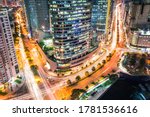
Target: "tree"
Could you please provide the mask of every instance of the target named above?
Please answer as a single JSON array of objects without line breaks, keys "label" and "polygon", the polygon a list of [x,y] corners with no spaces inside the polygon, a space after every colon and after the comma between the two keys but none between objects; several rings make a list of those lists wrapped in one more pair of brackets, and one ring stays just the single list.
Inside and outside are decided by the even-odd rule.
[{"label": "tree", "polygon": [[93,81],[91,84],[95,85],[96,83]]},{"label": "tree", "polygon": [[113,69],[112,71],[113,73],[117,71]]},{"label": "tree", "polygon": [[118,79],[118,75],[116,74],[111,74],[109,77],[110,82],[111,81],[116,81],[114,80]]},{"label": "tree", "polygon": [[4,85],[4,89],[6,89],[6,85],[4,83],[3,87]]},{"label": "tree", "polygon": [[108,57],[111,57],[112,55],[113,54],[109,53]]},{"label": "tree", "polygon": [[93,71],[97,70],[96,69],[93,65],[92,70]]},{"label": "tree", "polygon": [[31,69],[36,69],[37,71],[38,67],[37,65],[36,65],[31,65]]},{"label": "tree", "polygon": [[36,65],[32,65],[30,66],[32,71],[33,71],[34,75],[38,75],[38,70],[37,72],[38,66]]},{"label": "tree", "polygon": [[80,76],[77,76],[76,79],[77,83],[81,78]]},{"label": "tree", "polygon": [[98,63],[99,66],[101,66],[101,63]]},{"label": "tree", "polygon": [[144,66],[146,62],[145,58],[141,58],[140,61],[140,67],[143,67]]},{"label": "tree", "polygon": [[85,73],[86,78],[87,77],[89,76],[89,72],[87,70]]},{"label": "tree", "polygon": [[129,52],[126,52],[127,57],[129,54]]},{"label": "tree", "polygon": [[129,61],[130,65],[134,65],[133,66],[136,64],[136,60],[137,60],[136,54],[132,54],[130,57]]},{"label": "tree", "polygon": [[21,34],[21,38],[24,39],[25,37],[25,35]]},{"label": "tree", "polygon": [[110,74],[106,75],[109,77],[112,75]]},{"label": "tree", "polygon": [[101,63],[98,63],[97,67],[98,66],[99,69],[101,67]]},{"label": "tree", "polygon": [[79,99],[79,97],[81,93],[85,93],[86,91],[82,89],[75,89],[72,91],[71,100]]},{"label": "tree", "polygon": [[104,60],[101,62],[104,64],[107,62]]},{"label": "tree", "polygon": [[40,41],[39,43],[40,47],[43,47],[45,45],[44,41]]},{"label": "tree", "polygon": [[71,80],[67,80],[67,84],[70,85],[72,84]]},{"label": "tree", "polygon": [[110,61],[111,57],[109,56],[107,56],[106,60],[109,61]]},{"label": "tree", "polygon": [[28,59],[30,64],[32,64],[33,60],[34,59],[30,58]]},{"label": "tree", "polygon": [[13,34],[14,39],[15,37],[15,41],[19,40],[17,39],[18,35],[16,32],[15,34]]},{"label": "tree", "polygon": [[88,85],[84,88],[88,89],[90,87]]}]

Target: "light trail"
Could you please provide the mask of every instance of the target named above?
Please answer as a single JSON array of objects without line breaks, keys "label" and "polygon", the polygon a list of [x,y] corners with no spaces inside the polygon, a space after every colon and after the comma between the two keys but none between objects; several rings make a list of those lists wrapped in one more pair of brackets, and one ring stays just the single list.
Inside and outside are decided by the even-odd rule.
[{"label": "light trail", "polygon": [[24,64],[24,72],[28,87],[31,95],[33,95],[34,98],[38,100],[43,100],[43,98],[41,94],[41,92],[37,85],[36,81],[35,81],[33,73],[30,68],[30,66],[28,62],[24,48],[24,46],[22,41],[21,38],[19,42],[20,48],[20,49],[22,57]]}]

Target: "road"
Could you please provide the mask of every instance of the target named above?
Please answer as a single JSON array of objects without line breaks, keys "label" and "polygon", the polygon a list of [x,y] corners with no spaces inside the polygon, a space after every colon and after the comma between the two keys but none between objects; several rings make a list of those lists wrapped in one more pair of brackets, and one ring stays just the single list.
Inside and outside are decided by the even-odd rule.
[{"label": "road", "polygon": [[[39,88],[36,81],[35,82],[35,77],[32,72],[25,53],[22,41],[20,41],[20,49],[21,53],[24,63],[24,72],[27,80],[27,84],[30,91],[30,93],[34,99],[39,99],[39,100],[43,99],[43,92],[47,95],[47,99],[69,99],[71,93],[73,89],[79,88],[83,89],[92,82],[98,80],[99,80],[102,75],[106,75],[112,71],[113,69],[118,70],[117,64],[123,52],[128,51],[128,50],[125,45],[126,43],[126,39],[123,27],[122,17],[121,4],[119,1],[116,6],[116,9],[114,9],[114,15],[112,20],[111,33],[112,34],[111,38],[111,42],[109,46],[104,45],[99,47],[96,52],[91,58],[95,58],[95,60],[88,60],[87,65],[91,62],[93,63],[82,69],[80,68],[84,65],[77,67],[78,71],[74,70],[77,72],[67,76],[61,77],[56,76],[56,74],[48,73],[44,71],[43,66],[47,60],[47,58],[40,48],[36,43],[32,43],[31,40],[25,39],[25,42],[29,49],[32,56],[34,60],[34,65],[35,63],[38,67],[38,71],[40,78],[41,81],[44,87],[44,89],[39,89]],[[69,79],[72,81],[74,81],[77,75],[78,76],[84,77],[86,71],[92,72],[92,67],[98,68],[97,67],[97,65],[107,58],[106,57],[110,54],[109,53],[114,52],[112,51],[116,50],[110,61],[107,62],[102,69],[100,69],[90,76],[82,80],[76,85],[71,87],[67,87],[65,82]],[[27,35],[27,32],[23,25],[21,25],[21,32],[25,35]],[[18,22],[22,23],[23,19],[22,20],[21,15],[18,15]],[[49,78],[53,80],[57,80],[57,82],[53,84],[54,83],[50,82],[46,79]],[[100,55],[102,49],[102,48],[106,48],[102,55],[101,53]],[[24,96],[27,97],[29,96]]]},{"label": "road", "polygon": [[[99,70],[89,77],[83,80],[82,80],[74,86],[64,87],[60,89],[55,92],[55,97],[58,97],[56,98],[60,100],[63,99],[70,99],[70,95],[71,95],[73,89],[85,89],[86,86],[90,84],[94,81],[100,80],[101,76],[104,76],[112,72],[112,70],[118,70],[118,65],[117,67],[118,62],[125,50],[127,51],[126,46],[125,48],[125,43],[126,43],[123,39],[124,37],[123,32],[123,28],[120,15],[120,7],[121,3],[119,3],[116,5],[115,16],[113,18],[113,22],[112,20],[113,25],[112,32],[113,34],[112,38],[112,42],[110,48],[108,46],[108,49],[109,51],[116,50],[115,54],[114,54],[109,62],[107,62],[103,68]],[[124,49],[123,51],[121,50]]]},{"label": "road", "polygon": [[26,80],[27,83],[26,83],[30,92],[30,93],[33,97],[33,98],[38,100],[42,100],[43,98],[40,92],[41,92],[35,80],[35,78],[33,72],[32,72],[27,58],[26,55],[24,48],[24,46],[21,38],[19,41],[20,48],[21,54],[21,56],[23,61],[21,62],[24,62],[24,68],[23,66],[24,72],[23,70]]},{"label": "road", "polygon": [[[34,99],[39,100],[43,100],[43,98],[41,92],[41,91],[38,86],[35,80],[35,77],[32,71],[31,70],[27,57],[25,51],[23,42],[21,37],[21,33],[22,31],[20,30],[26,30],[23,28],[25,28],[23,24],[24,24],[23,21],[24,21],[21,14],[22,9],[21,8],[17,10],[15,14],[16,18],[16,23],[17,21],[20,28],[17,30],[20,37],[20,39],[18,36],[19,40],[19,46],[18,48],[20,52],[19,51],[20,55],[19,53],[21,59],[17,60],[21,63],[24,63],[22,64],[23,68],[22,66],[23,69],[21,70],[24,75],[24,76],[26,79],[26,83],[29,90],[29,95]],[[23,32],[26,36],[26,32],[24,31]]]},{"label": "road", "polygon": [[85,79],[80,81],[81,82],[77,83],[77,85],[69,87],[65,87],[56,91],[55,93],[55,97],[60,100],[61,99],[69,99],[70,96],[73,89],[85,89],[85,87],[94,81],[95,81],[99,80],[101,76],[104,76],[111,72],[113,72],[111,71],[118,68],[117,65],[118,59],[119,59],[121,55],[121,51],[117,51],[108,63],[106,63],[104,67],[96,72],[92,75]]},{"label": "road", "polygon": [[48,78],[45,74],[45,73],[42,67],[42,64],[40,56],[38,52],[35,48],[33,48],[30,53],[31,53],[33,58],[34,58],[34,65],[35,63],[38,67],[38,72],[40,76],[40,78],[45,90],[48,97],[48,99],[54,100],[55,98],[52,91],[51,87],[52,87],[50,83],[49,82],[49,86],[48,83],[47,78]]}]

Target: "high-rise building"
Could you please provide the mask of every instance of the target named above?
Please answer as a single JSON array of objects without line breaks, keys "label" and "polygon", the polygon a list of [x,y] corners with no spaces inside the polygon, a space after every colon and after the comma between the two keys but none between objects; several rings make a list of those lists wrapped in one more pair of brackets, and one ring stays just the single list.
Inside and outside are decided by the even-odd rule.
[{"label": "high-rise building", "polygon": [[111,0],[93,0],[92,3],[92,26],[94,30],[104,33],[107,31],[108,19],[110,14]]},{"label": "high-rise building", "polygon": [[48,8],[49,4],[48,6],[48,0],[36,0],[37,8],[37,12],[38,16],[37,14],[38,19],[38,23],[40,24],[38,24],[40,29],[48,31],[49,29],[50,31],[49,17],[49,6]]},{"label": "high-rise building", "polygon": [[124,10],[125,8],[123,15],[125,24],[126,24],[131,28],[133,27],[140,28],[142,27],[143,29],[146,25],[146,27],[149,26],[150,26],[150,0],[123,0],[124,2]]},{"label": "high-rise building", "polygon": [[105,40],[106,42],[107,36],[106,38],[106,33],[110,33],[109,32],[112,16],[113,4],[113,0],[92,0],[92,17],[91,21],[92,29],[92,35],[93,37],[91,42],[91,46],[95,48],[95,47],[99,47],[98,46],[100,42],[100,41]]},{"label": "high-rise building", "polygon": [[142,27],[144,25],[150,25],[150,0],[133,0],[132,8],[131,17],[131,26],[134,27]]},{"label": "high-rise building", "polygon": [[19,0],[0,0],[0,4],[4,6],[8,6],[19,5],[17,4]]},{"label": "high-rise building", "polygon": [[1,8],[0,11],[0,82],[2,82],[3,83],[8,81],[11,77],[16,76],[17,73],[19,72],[18,65],[16,57],[16,55],[14,47],[14,43],[12,34],[11,30],[10,23],[7,10]]},{"label": "high-rise building", "polygon": [[133,46],[139,49],[144,50],[144,51],[149,53],[150,51],[149,46],[150,48],[150,41],[149,43],[150,37],[150,1],[148,0],[123,0],[123,12],[122,14],[124,19],[123,21],[126,28],[127,35],[130,40],[128,41],[130,44],[130,46]]},{"label": "high-rise building", "polygon": [[24,0],[25,4],[27,17],[28,21],[28,25],[29,31],[32,37],[40,38],[39,37],[41,36],[39,35],[47,36],[50,29],[49,16],[48,0],[30,0],[30,3],[29,0]]},{"label": "high-rise building", "polygon": [[87,54],[89,50],[90,37],[91,23],[91,0],[50,0],[50,10],[52,25],[52,30],[54,37],[54,43],[55,49],[54,56],[57,62],[58,66],[58,68],[67,68],[76,66],[82,63],[82,62],[86,57]]}]

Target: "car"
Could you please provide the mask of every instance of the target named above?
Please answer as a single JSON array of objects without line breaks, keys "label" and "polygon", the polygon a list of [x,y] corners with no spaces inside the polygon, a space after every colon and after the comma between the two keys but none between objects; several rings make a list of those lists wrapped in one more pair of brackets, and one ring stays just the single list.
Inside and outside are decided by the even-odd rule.
[{"label": "car", "polygon": [[91,93],[91,96],[93,96],[98,92],[96,91],[95,91]]}]

